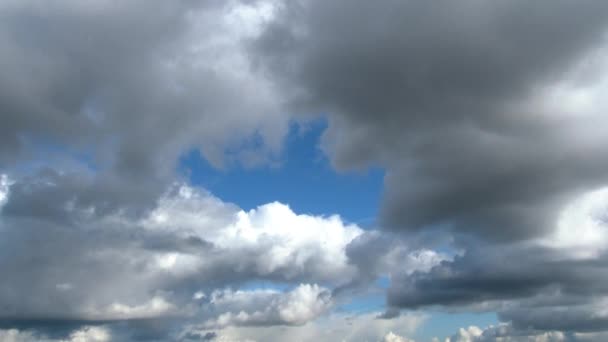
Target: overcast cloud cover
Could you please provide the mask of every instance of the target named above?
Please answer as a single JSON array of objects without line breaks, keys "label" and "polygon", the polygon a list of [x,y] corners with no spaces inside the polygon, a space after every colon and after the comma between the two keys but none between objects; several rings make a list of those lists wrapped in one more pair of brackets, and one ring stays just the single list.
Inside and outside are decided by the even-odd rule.
[{"label": "overcast cloud cover", "polygon": [[[295,0],[166,0],[0,0],[0,333],[0,342],[35,341],[103,342],[110,341],[413,341],[436,313],[496,313],[499,322],[487,327],[473,322],[433,341],[606,341],[608,333],[608,1],[523,1]],[[338,176],[378,168],[384,170],[384,185],[372,228],[330,212],[315,216],[277,201],[244,209],[190,182],[180,169],[181,157],[195,150],[212,168],[245,172],[263,169],[279,170],[290,156],[285,151],[290,129],[320,120],[326,123],[317,145]],[[369,294],[385,299],[381,306],[348,306]],[[314,189],[319,203],[323,203],[327,189]]]}]

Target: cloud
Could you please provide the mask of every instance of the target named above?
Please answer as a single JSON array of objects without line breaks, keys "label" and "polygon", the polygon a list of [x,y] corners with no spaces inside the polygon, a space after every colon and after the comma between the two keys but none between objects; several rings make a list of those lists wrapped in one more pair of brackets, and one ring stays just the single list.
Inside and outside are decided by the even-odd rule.
[{"label": "cloud", "polygon": [[585,194],[569,203],[561,212],[557,221],[556,228],[552,233],[542,239],[542,244],[550,248],[559,250],[563,253],[575,258],[580,258],[584,259],[597,257],[605,251],[608,246],[607,226],[608,222],[608,188],[602,188]]},{"label": "cloud", "polygon": [[21,331],[16,329],[4,330],[0,330],[0,342],[28,342],[32,341],[49,342],[108,342],[112,340],[111,334],[103,327],[95,327],[91,326],[89,327],[84,327],[71,333],[66,339],[56,339],[26,331]]},{"label": "cloud", "polygon": [[[231,325],[300,325],[314,319],[332,307],[333,301],[329,288],[350,282],[356,273],[346,256],[346,246],[363,232],[358,226],[343,223],[339,216],[323,217],[296,214],[287,206],[277,202],[264,205],[246,212],[207,193],[184,185],[175,185],[158,199],[156,207],[137,218],[113,211],[105,214],[95,214],[95,207],[73,206],[73,196],[60,196],[64,189],[56,183],[39,181],[32,184],[15,181],[8,189],[5,210],[0,217],[0,265],[4,279],[0,288],[0,322],[4,326],[24,326],[52,324],[56,322],[79,325],[91,323],[156,320],[171,322],[182,320],[181,324],[198,321],[222,328]],[[57,220],[46,212],[39,213],[33,209],[29,215],[14,210],[16,205],[33,208],[40,199],[38,194],[57,194],[51,208],[62,212],[63,219]],[[237,288],[264,282],[297,286],[290,290],[241,290]],[[319,284],[299,284],[303,281],[313,281]]]},{"label": "cloud", "polygon": [[503,321],[511,322],[517,328],[523,329],[532,327],[538,330],[551,331],[582,332],[599,332],[608,330],[608,311],[605,309],[608,302],[608,297],[604,295],[595,295],[593,299],[581,300],[560,301],[551,302],[545,305],[539,304],[535,301],[524,302],[517,305],[511,305],[498,314]]},{"label": "cloud", "polygon": [[195,147],[214,165],[219,167],[236,163],[250,167],[276,160],[281,151],[282,140],[288,129],[288,118],[281,109],[280,99],[275,96],[272,84],[252,69],[243,41],[258,34],[258,27],[273,14],[270,4],[235,1],[226,2],[181,0],[169,3],[162,1],[137,1],[129,3],[111,0],[79,2],[66,0],[45,4],[30,0],[2,2],[3,19],[0,25],[0,62],[8,70],[0,84],[0,113],[3,123],[0,129],[0,167],[14,175],[33,169],[49,167],[62,171],[76,170],[93,176],[94,188],[125,189],[121,196],[132,198],[131,207],[157,196],[175,177],[174,170],[178,157]]},{"label": "cloud", "polygon": [[333,305],[329,291],[317,285],[301,284],[285,294],[275,290],[252,290],[248,291],[216,290],[210,295],[209,303],[202,304],[209,312],[211,317],[216,317],[203,323],[203,328],[222,328],[228,326],[248,326],[289,325],[302,325],[328,311]]},{"label": "cloud", "polygon": [[102,328],[98,327],[88,327],[77,331],[71,334],[69,341],[72,342],[104,342],[111,341],[111,335],[107,331]]},{"label": "cloud", "polygon": [[[336,290],[336,294],[361,291],[367,291],[371,284],[380,278],[406,277],[418,271],[427,272],[445,260],[450,260],[450,255],[425,248],[417,249],[416,244],[398,235],[386,232],[372,231],[366,231],[347,245],[346,252],[350,264],[356,266],[357,275],[353,278],[352,282]],[[391,318],[400,313],[398,308],[389,308],[382,317]]]},{"label": "cloud", "polygon": [[605,274],[606,255],[598,259],[572,260],[563,260],[560,254],[550,253],[541,249],[515,249],[506,254],[485,249],[478,253],[472,253],[444,262],[427,273],[414,273],[411,277],[393,278],[388,293],[388,301],[391,306],[405,308],[441,307],[451,310],[496,311],[501,321],[510,322],[518,329],[534,329],[540,331],[582,332],[596,332],[608,330],[608,320],[604,309],[607,293]]},{"label": "cloud", "polygon": [[[403,309],[441,308],[448,310],[497,311],[502,320],[514,326],[561,332],[601,331],[608,328],[597,305],[606,295],[606,224],[606,190],[608,165],[603,155],[608,145],[605,114],[608,79],[607,48],[608,18],[605,3],[556,1],[550,4],[516,1],[504,4],[470,1],[446,4],[388,1],[305,1],[282,3],[251,49],[261,68],[271,75],[299,117],[324,116],[329,122],[320,144],[338,171],[378,166],[387,169],[379,221],[385,232],[359,236],[348,248],[349,257],[361,272],[357,280],[374,279],[380,274],[390,274],[387,317]],[[422,257],[411,268],[397,262],[411,259],[415,250]]]},{"label": "cloud", "polygon": [[333,313],[301,326],[271,327],[230,327],[217,332],[217,341],[227,342],[246,341],[283,341],[290,340],[306,342],[320,342],[343,341],[348,342],[371,341],[382,341],[387,334],[392,331],[402,336],[411,335],[425,320],[427,316],[420,314],[405,314],[394,320],[385,320],[377,319],[378,311],[364,314]]},{"label": "cloud", "polygon": [[[355,270],[348,262],[345,250],[348,244],[364,231],[358,226],[344,223],[339,216],[319,217],[295,213],[286,205],[276,202],[262,205],[255,209],[246,212],[206,194],[198,192],[192,188],[182,186],[176,190],[174,195],[162,198],[158,207],[142,223],[151,232],[165,232],[184,237],[197,237],[226,252],[215,257],[218,263],[227,266],[233,263],[232,268],[240,272],[278,280],[291,281],[309,280],[338,283],[346,282],[353,275]],[[242,258],[246,254],[250,258]]]},{"label": "cloud", "polygon": [[450,337],[446,338],[445,342],[489,342],[493,341],[510,342],[554,342],[579,341],[571,336],[568,336],[561,332],[553,331],[546,332],[522,331],[517,330],[507,324],[495,326],[491,326],[484,329],[474,326],[470,326],[467,328],[460,328],[458,332]]},{"label": "cloud", "polygon": [[608,293],[606,285],[606,242],[602,236],[607,227],[604,217],[606,204],[604,189],[584,195],[566,207],[560,215],[559,227],[553,234],[546,237],[521,243],[499,246],[474,240],[463,245],[463,253],[442,261],[429,269],[406,274],[402,273],[392,277],[388,295],[389,305],[400,308],[442,307],[454,310],[496,311],[502,322],[509,322],[518,329],[534,329],[539,331],[592,332],[608,330],[607,312],[603,309]]},{"label": "cloud", "polygon": [[608,165],[602,155],[608,144],[605,132],[606,54],[605,35],[608,25],[605,4],[591,1],[574,4],[568,1],[533,3],[522,1],[491,3],[474,0],[448,4],[387,1],[343,1],[331,2],[310,0],[284,3],[258,40],[254,52],[262,65],[286,91],[285,95],[298,113],[325,113],[330,125],[323,135],[322,146],[338,169],[353,169],[376,165],[387,168],[381,218],[384,226],[402,231],[415,231],[443,225],[459,233],[471,233],[490,240],[519,240],[545,234],[553,229],[557,213],[573,196],[607,184],[606,172]]},{"label": "cloud", "polygon": [[2,209],[5,203],[8,192],[9,186],[8,178],[6,174],[2,174],[1,176],[0,174],[0,210]]},{"label": "cloud", "polygon": [[404,337],[397,335],[391,332],[390,332],[386,335],[385,335],[381,342],[413,342],[413,340],[408,339]]},{"label": "cloud", "polygon": [[[155,337],[151,340],[200,341],[237,342],[252,341],[260,341],[277,342],[291,339],[296,341],[309,342],[324,342],[343,341],[348,342],[371,341],[411,341],[393,333],[387,333],[387,331],[394,331],[404,335],[413,333],[425,320],[425,315],[409,314],[394,320],[375,320],[376,313],[360,315],[338,314],[331,314],[322,319],[311,322],[305,325],[276,327],[262,326],[232,326],[216,331],[205,330],[199,326],[191,326],[180,334],[162,338]],[[54,338],[24,330],[0,330],[0,342],[22,342],[35,340],[45,342],[87,342],[126,341],[135,340],[132,335],[125,335],[125,332],[115,329],[111,331],[104,327],[84,327],[74,331],[65,338]]]},{"label": "cloud", "polygon": [[[0,2],[0,63],[5,71],[0,82],[0,269],[0,340],[98,341],[109,340],[286,340],[288,336],[304,341],[405,340],[425,316],[406,312],[411,309],[497,311],[501,326],[463,329],[449,341],[601,339],[608,326],[607,248],[608,124],[606,117],[608,4],[591,0],[542,2],[516,1],[501,3],[470,0],[439,5],[431,2],[341,0],[263,1],[88,1],[60,0],[49,3],[28,0]],[[386,170],[378,230],[367,231],[336,216],[297,214],[288,205],[274,201],[247,211],[186,184],[175,169],[181,155],[197,150],[215,168],[278,165],[290,123],[322,117],[328,124],[319,144],[337,171],[376,167]],[[356,295],[380,290],[388,294],[385,311],[356,315],[330,312]],[[388,289],[376,284],[388,280]]]}]

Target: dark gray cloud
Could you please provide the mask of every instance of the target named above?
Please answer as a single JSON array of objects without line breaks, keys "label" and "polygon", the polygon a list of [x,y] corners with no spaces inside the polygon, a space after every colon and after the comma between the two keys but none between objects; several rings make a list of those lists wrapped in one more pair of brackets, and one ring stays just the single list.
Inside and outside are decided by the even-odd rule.
[{"label": "dark gray cloud", "polygon": [[496,248],[496,246],[471,248],[462,256],[458,256],[452,261],[444,261],[427,272],[418,272],[408,275],[396,273],[388,293],[388,300],[390,305],[401,308],[444,307],[455,309],[466,308],[470,310],[497,311],[502,321],[511,323],[518,329],[532,329],[540,331],[562,331],[579,332],[608,330],[608,317],[602,308],[608,296],[607,257],[605,253],[593,258],[571,258],[565,250],[557,250],[534,246],[516,246]]},{"label": "dark gray cloud", "polygon": [[555,1],[494,3],[473,0],[445,3],[406,1],[310,1],[286,2],[281,13],[254,46],[259,63],[283,86],[296,111],[304,113],[326,113],[330,124],[323,138],[323,146],[337,168],[348,169],[380,164],[388,169],[381,217],[385,225],[392,228],[413,230],[445,223],[457,230],[477,233],[491,239],[519,239],[549,231],[554,212],[574,194],[605,184],[608,165],[601,156],[608,143],[604,129],[595,125],[605,120],[598,108],[567,107],[567,96],[547,97],[556,85],[575,91],[594,84],[591,76],[604,71],[589,60],[603,45],[608,22],[606,3],[597,1]]},{"label": "dark gray cloud", "polygon": [[562,331],[591,332],[604,331],[608,330],[608,317],[605,312],[605,300],[602,300],[597,303],[571,303],[561,306],[535,307],[531,308],[526,306],[505,311],[500,313],[500,318],[507,322],[511,321],[516,327],[524,329],[531,327],[541,331]]},{"label": "dark gray cloud", "polygon": [[190,332],[183,337],[183,341],[212,341],[216,339],[217,335],[217,333],[213,332],[206,332],[202,333],[196,332]]},{"label": "dark gray cloud", "polygon": [[565,292],[577,292],[581,294],[606,291],[602,272],[605,268],[603,259],[590,261],[573,261],[563,260],[560,256],[541,249],[504,248],[498,249],[491,248],[472,249],[461,257],[456,257],[454,261],[444,261],[427,273],[419,272],[399,279],[389,293],[389,299],[393,304],[409,307],[429,305],[461,305],[493,300],[509,299],[534,296],[545,291],[551,291],[554,286]]},{"label": "dark gray cloud", "polygon": [[[286,131],[287,117],[280,113],[278,98],[274,97],[271,85],[252,71],[240,41],[253,34],[260,16],[239,17],[234,9],[240,6],[238,1],[228,3],[215,1],[143,1],[125,2],[109,0],[82,3],[65,0],[46,4],[35,1],[5,1],[0,6],[0,62],[5,72],[0,84],[0,168],[13,174],[46,166],[61,170],[84,169],[95,178],[97,193],[129,187],[119,197],[134,197],[140,202],[155,196],[173,179],[177,158],[192,148],[198,148],[209,161],[218,166],[239,161],[250,167],[278,156],[282,138]],[[247,142],[256,139],[255,146]]]}]

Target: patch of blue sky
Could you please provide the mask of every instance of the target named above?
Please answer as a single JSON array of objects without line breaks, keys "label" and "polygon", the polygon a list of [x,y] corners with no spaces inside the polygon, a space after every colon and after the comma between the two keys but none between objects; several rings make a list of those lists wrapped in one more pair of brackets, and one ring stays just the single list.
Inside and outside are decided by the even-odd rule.
[{"label": "patch of blue sky", "polygon": [[386,308],[386,297],[385,293],[380,291],[380,289],[372,289],[371,291],[361,294],[356,297],[347,303],[343,303],[337,307],[336,311],[339,312],[353,313],[362,314],[372,312],[383,312]]},{"label": "patch of blue sky", "polygon": [[[304,128],[293,125],[287,138],[280,166],[268,166],[249,169],[236,165],[223,169],[215,168],[203,158],[198,150],[187,151],[180,160],[178,170],[193,185],[203,187],[223,200],[234,203],[246,210],[252,209],[262,204],[277,201],[288,204],[298,214],[328,215],[338,214],[348,222],[356,223],[363,227],[373,227],[379,204],[383,183],[384,171],[379,169],[372,169],[365,171],[340,173],[333,170],[327,158],[318,146],[320,137],[327,125],[323,122],[317,122]],[[413,337],[421,341],[430,341],[432,337],[444,337],[455,333],[458,329],[472,324],[484,327],[497,324],[498,320],[495,313],[482,313],[478,314],[431,312],[426,322]],[[380,278],[376,281],[375,289],[339,306],[337,312],[362,313],[383,311],[386,307],[385,289],[389,284],[388,278]],[[240,287],[241,290],[267,289],[282,291],[290,290],[294,285],[265,281],[252,281]]]},{"label": "patch of blue sky", "polygon": [[203,158],[198,150],[194,149],[186,152],[179,161],[178,171],[194,185],[205,188],[223,200],[234,203],[246,210],[252,209],[262,204],[277,201],[287,204],[298,214],[326,215],[338,214],[348,222],[367,227],[373,226],[377,212],[382,189],[384,174],[383,170],[377,169],[339,173],[332,169],[329,161],[319,147],[319,139],[326,126],[324,121],[316,121],[303,128],[297,124],[292,124],[279,166],[264,166],[252,169],[236,165],[223,169],[215,168]]}]

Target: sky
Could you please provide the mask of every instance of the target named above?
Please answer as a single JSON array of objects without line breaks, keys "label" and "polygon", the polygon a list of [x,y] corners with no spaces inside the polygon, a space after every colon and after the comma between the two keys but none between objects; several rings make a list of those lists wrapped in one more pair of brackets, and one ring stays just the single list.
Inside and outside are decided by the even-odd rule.
[{"label": "sky", "polygon": [[590,0],[514,1],[316,0],[128,0],[0,0],[0,259],[0,342],[258,341],[263,342],[600,342],[608,339],[608,122],[608,2]]}]

